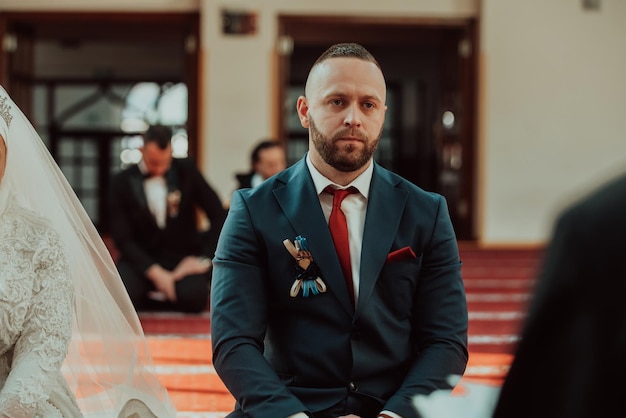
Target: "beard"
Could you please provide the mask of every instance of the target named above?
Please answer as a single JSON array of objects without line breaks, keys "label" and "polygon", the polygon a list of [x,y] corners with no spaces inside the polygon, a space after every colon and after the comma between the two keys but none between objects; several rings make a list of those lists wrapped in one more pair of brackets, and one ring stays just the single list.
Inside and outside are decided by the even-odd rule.
[{"label": "beard", "polygon": [[[350,128],[343,129],[331,137],[327,137],[317,128],[311,115],[308,115],[309,127],[313,144],[316,150],[327,164],[339,171],[344,172],[351,172],[356,171],[364,166],[372,157],[378,145],[382,133],[382,129],[374,140],[370,142],[366,134],[356,131]],[[337,140],[347,136],[352,136],[357,138],[362,141],[364,147],[359,147],[352,143],[344,145],[339,144]]]}]

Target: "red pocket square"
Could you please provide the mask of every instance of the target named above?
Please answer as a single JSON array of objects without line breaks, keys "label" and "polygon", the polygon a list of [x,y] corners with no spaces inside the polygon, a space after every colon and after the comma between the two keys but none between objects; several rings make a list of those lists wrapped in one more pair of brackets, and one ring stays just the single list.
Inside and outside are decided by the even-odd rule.
[{"label": "red pocket square", "polygon": [[411,248],[407,246],[397,250],[393,251],[387,255],[386,260],[387,263],[399,261],[405,261],[417,258],[415,254]]}]

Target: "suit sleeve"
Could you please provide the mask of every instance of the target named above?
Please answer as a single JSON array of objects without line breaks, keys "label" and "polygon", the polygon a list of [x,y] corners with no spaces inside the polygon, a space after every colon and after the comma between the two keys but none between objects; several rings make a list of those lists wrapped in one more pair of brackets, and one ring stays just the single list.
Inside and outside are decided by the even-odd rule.
[{"label": "suit sleeve", "polygon": [[265,336],[267,319],[266,274],[263,258],[248,211],[240,191],[234,191],[230,209],[220,237],[215,255],[211,295],[211,314],[213,362],[217,372],[249,418],[284,417],[306,410],[305,406],[294,396],[280,380],[263,355],[263,341]]},{"label": "suit sleeve", "polygon": [[405,417],[412,417],[416,414],[412,400],[416,394],[427,394],[438,389],[449,389],[453,387],[447,379],[451,376],[460,376],[464,373],[468,359],[467,342],[468,315],[457,242],[444,198],[440,196],[431,235],[423,250],[423,258],[419,285],[414,303],[413,322],[413,339],[415,343],[416,355],[399,389],[386,403],[385,408]]}]

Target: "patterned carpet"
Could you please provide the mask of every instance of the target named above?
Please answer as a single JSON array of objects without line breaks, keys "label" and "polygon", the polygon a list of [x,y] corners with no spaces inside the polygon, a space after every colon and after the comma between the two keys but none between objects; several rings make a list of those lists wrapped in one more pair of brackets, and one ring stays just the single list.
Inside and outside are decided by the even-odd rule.
[{"label": "patterned carpet", "polygon": [[[493,249],[487,250],[461,245],[462,270],[467,293],[469,313],[469,345],[470,355],[467,370],[455,393],[463,395],[464,382],[479,382],[500,385],[507,372],[518,336],[519,328],[523,320],[541,258],[542,249]],[[235,402],[216,374],[211,363],[210,324],[208,312],[198,315],[189,315],[174,313],[147,313],[140,313],[140,318],[152,349],[159,377],[167,388],[178,410],[178,418],[223,418]]]}]

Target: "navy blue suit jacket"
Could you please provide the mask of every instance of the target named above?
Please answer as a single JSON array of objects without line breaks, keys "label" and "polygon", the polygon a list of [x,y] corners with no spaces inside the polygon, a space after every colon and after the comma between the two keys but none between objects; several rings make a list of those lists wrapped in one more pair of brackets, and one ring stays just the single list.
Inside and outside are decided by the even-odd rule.
[{"label": "navy blue suit jacket", "polygon": [[[216,370],[237,401],[235,416],[264,417],[285,417],[302,410],[312,413],[323,410],[350,396],[359,396],[375,402],[377,410],[389,409],[407,418],[418,416],[412,405],[412,395],[449,387],[445,377],[464,372],[467,361],[467,309],[456,239],[443,196],[428,193],[375,163],[363,236],[358,305],[353,309],[328,227],[306,163],[302,160],[253,189],[238,190],[233,194],[230,210],[219,239],[214,262],[211,310],[213,359]],[[295,260],[284,247],[283,240],[293,240],[298,234],[307,238],[310,250],[328,290],[320,295],[291,297],[289,291],[295,278]],[[389,252],[410,246],[418,257],[407,261],[385,262]]]}]

